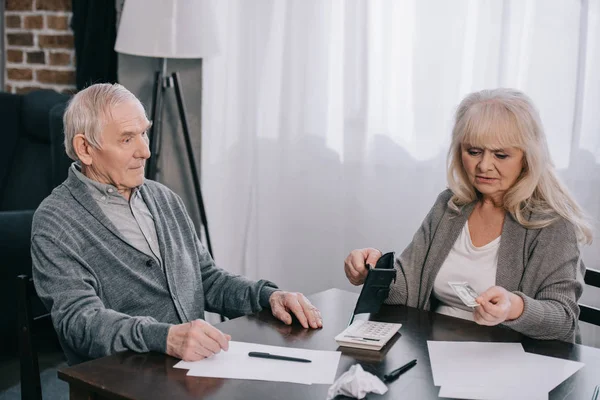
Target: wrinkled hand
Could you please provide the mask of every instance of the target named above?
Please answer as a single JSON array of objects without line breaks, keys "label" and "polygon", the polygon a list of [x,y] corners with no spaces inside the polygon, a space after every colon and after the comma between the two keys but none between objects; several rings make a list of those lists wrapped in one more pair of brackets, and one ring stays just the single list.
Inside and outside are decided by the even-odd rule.
[{"label": "wrinkled hand", "polygon": [[523,301],[520,296],[510,292],[499,286],[493,286],[481,294],[476,300],[480,306],[474,309],[473,314],[475,322],[481,325],[494,326],[506,321],[518,318],[523,313]]},{"label": "wrinkled hand", "polygon": [[368,271],[365,264],[368,264],[374,267],[379,259],[382,255],[382,251],[372,248],[366,248],[354,250],[345,258],[344,267],[345,273],[349,281],[356,286],[363,284],[366,278]]},{"label": "wrinkled hand", "polygon": [[210,357],[218,353],[222,350],[227,351],[232,336],[225,334],[205,321],[199,319],[190,322],[178,325],[174,325],[170,327],[167,338],[167,354],[185,361],[195,361]]},{"label": "wrinkled hand", "polygon": [[276,291],[270,296],[269,301],[272,312],[274,316],[289,326],[292,322],[292,317],[289,312],[294,314],[304,328],[310,328],[316,329],[322,327],[322,319],[320,311],[310,303],[310,302],[302,293],[294,293],[282,291]]}]

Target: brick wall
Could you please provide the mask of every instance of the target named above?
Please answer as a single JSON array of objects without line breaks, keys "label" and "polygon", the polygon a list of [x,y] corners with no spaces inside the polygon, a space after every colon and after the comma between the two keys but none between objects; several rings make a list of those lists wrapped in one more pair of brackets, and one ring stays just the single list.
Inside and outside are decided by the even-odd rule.
[{"label": "brick wall", "polygon": [[73,33],[70,28],[71,12],[71,0],[5,0],[5,44],[6,54],[5,91],[13,93],[23,93],[40,88],[50,88],[58,91],[71,93],[75,91],[75,65]]}]

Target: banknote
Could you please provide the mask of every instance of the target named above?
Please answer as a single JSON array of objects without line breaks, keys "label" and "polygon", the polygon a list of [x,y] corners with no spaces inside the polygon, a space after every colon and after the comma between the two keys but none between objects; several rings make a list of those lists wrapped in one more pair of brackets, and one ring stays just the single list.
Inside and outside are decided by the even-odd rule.
[{"label": "banknote", "polygon": [[448,282],[448,283],[454,291],[464,304],[470,307],[476,307],[479,305],[476,301],[476,299],[479,295],[470,285],[468,282]]}]

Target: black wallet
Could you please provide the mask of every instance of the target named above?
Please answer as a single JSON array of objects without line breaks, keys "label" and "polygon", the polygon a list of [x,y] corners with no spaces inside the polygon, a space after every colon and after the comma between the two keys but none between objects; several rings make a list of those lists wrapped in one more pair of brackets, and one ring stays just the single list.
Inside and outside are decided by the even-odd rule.
[{"label": "black wallet", "polygon": [[388,252],[380,257],[375,267],[370,269],[360,294],[354,310],[353,315],[365,313],[377,313],[385,299],[388,297],[391,283],[396,280],[396,272],[394,268],[394,252]]}]

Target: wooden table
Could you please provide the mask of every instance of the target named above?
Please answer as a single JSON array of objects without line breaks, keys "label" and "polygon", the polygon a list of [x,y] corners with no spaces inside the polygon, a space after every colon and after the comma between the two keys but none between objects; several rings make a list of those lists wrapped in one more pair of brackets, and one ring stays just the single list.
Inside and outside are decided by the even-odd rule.
[{"label": "wooden table", "polygon": [[[219,329],[232,335],[233,340],[320,350],[339,350],[343,352],[337,373],[337,377],[358,361],[364,369],[380,376],[414,358],[418,359],[418,364],[390,385],[387,394],[383,396],[373,395],[368,398],[403,399],[436,399],[440,388],[434,387],[426,340],[520,342],[528,352],[584,362],[586,366],[556,388],[550,394],[550,399],[567,399],[586,400],[591,398],[595,385],[600,384],[600,349],[555,341],[538,341],[526,338],[508,328],[479,326],[475,323],[402,306],[384,306],[374,320],[403,323],[400,333],[380,352],[339,348],[333,338],[345,328],[357,298],[356,294],[336,289],[331,289],[308,297],[321,310],[325,326],[320,330],[305,330],[299,325],[287,326],[274,319],[269,312],[228,321],[218,325]],[[178,360],[166,355],[155,353],[138,354],[131,352],[124,352],[59,370],[58,377],[69,383],[71,399],[237,399],[325,399],[329,386],[211,378],[186,377],[186,370],[172,368]]]}]

